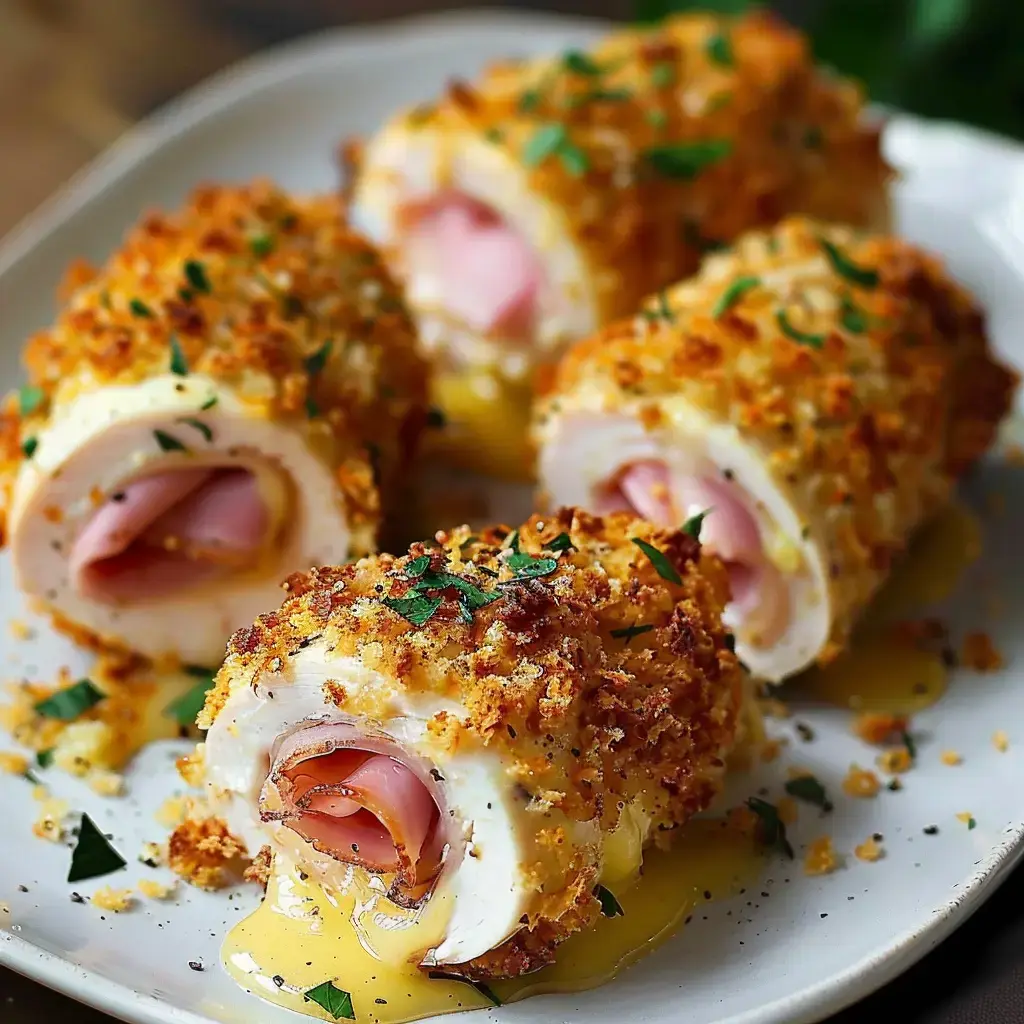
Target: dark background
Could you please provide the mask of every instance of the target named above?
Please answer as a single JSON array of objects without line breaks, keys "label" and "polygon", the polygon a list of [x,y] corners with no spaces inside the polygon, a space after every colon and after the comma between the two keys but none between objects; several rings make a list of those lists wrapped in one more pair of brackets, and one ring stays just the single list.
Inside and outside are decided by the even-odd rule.
[{"label": "dark background", "polygon": [[[139,118],[215,70],[261,47],[324,27],[480,4],[421,0],[0,0],[0,235]],[[1024,0],[778,0],[772,6],[810,32],[818,58],[862,79],[874,99],[930,116],[954,118],[1024,139]],[[928,958],[887,989],[836,1018],[832,1024],[1024,1024],[1024,874],[1020,869],[977,915]],[[80,1024],[100,1024],[108,1019],[0,970],[0,1024],[23,1024],[67,1020]],[[618,18],[657,18],[670,9],[698,7],[735,11],[751,6],[744,0],[532,0],[501,5]]]}]

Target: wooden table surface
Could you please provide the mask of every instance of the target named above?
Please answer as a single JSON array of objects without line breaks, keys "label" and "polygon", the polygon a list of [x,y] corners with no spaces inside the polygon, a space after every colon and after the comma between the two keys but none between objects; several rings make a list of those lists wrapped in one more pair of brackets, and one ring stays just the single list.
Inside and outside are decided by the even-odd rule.
[{"label": "wooden table surface", "polygon": [[[214,71],[268,43],[323,26],[471,4],[422,0],[0,0],[0,237],[139,118]],[[1024,1021],[1024,918],[1024,872],[1019,871],[996,899],[928,959],[878,995],[840,1016],[843,1024],[898,1017],[905,1024],[1019,1024]],[[0,1024],[33,1024],[62,1020],[81,1024],[111,1024],[111,1019],[7,971],[0,970]],[[626,16],[630,0],[526,0],[509,6],[535,6],[610,16]]]}]

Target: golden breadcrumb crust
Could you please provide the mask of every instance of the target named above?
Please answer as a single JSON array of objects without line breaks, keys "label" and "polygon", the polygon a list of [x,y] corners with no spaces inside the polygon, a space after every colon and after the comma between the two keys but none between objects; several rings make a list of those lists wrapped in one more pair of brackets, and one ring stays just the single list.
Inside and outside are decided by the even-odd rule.
[{"label": "golden breadcrumb crust", "polygon": [[991,356],[981,310],[935,258],[899,240],[791,217],[770,232],[748,234],[728,253],[709,257],[698,275],[648,301],[642,315],[610,325],[568,353],[535,413],[535,440],[541,447],[561,416],[580,410],[634,415],[653,433],[668,427],[674,410],[694,407],[713,422],[734,424],[743,440],[761,450],[774,480],[801,514],[805,532],[825,553],[833,615],[831,641],[820,655],[824,661],[839,651],[860,611],[881,584],[917,526],[947,500],[957,478],[987,449],[1012,401],[1018,377]]},{"label": "golden breadcrumb crust", "polygon": [[338,484],[356,535],[372,535],[381,514],[375,472],[390,482],[425,423],[426,368],[416,354],[415,333],[401,296],[372,246],[345,227],[337,198],[296,199],[265,180],[244,186],[201,186],[178,212],[146,214],[100,270],[78,263],[67,274],[62,308],[54,325],[30,338],[23,354],[33,394],[25,417],[18,394],[7,397],[0,420],[0,450],[7,490],[23,457],[22,444],[47,425],[52,414],[78,394],[112,385],[130,384],[171,372],[205,375],[231,387],[255,414],[296,424],[336,463]]},{"label": "golden breadcrumb crust", "polygon": [[[466,135],[482,137],[523,168],[533,192],[545,198],[582,253],[594,289],[599,323],[631,312],[645,294],[695,271],[704,252],[750,228],[772,223],[791,211],[857,225],[883,226],[888,217],[886,187],[891,174],[881,155],[878,127],[862,124],[863,96],[856,84],[816,70],[806,37],[765,11],[734,18],[702,13],[671,17],[657,27],[616,31],[588,53],[569,52],[553,59],[495,63],[473,82],[453,81],[439,100],[399,116],[385,131],[435,131],[450,144],[448,158],[459,155]],[[362,149],[355,144],[342,151],[356,178],[362,170]]]},{"label": "golden breadcrumb crust", "polygon": [[[634,801],[650,815],[656,836],[663,836],[709,804],[719,789],[739,727],[743,675],[720,619],[728,588],[726,569],[685,531],[662,531],[625,514],[600,518],[569,509],[548,516],[534,516],[516,532],[500,525],[472,536],[468,526],[437,534],[433,542],[413,544],[406,556],[382,555],[290,577],[283,606],[235,634],[199,722],[208,729],[233,691],[269,671],[287,676],[290,659],[315,636],[337,657],[353,656],[405,689],[452,697],[468,710],[464,718],[440,711],[428,723],[435,742],[449,749],[482,745],[500,750],[528,805],[554,807],[571,821],[596,821],[606,833],[616,826],[623,803]],[[592,893],[600,867],[596,850],[576,848],[557,827],[536,841],[546,855],[522,868],[542,880],[556,870],[565,881],[556,892],[539,893],[523,933],[464,970],[477,976],[508,976],[547,963],[557,942],[594,919],[600,908]],[[400,602],[435,599],[438,607],[420,626],[408,620],[417,606]],[[324,687],[331,700],[355,714],[360,710],[339,684]],[[632,539],[646,541],[662,554],[654,562]],[[414,593],[426,580],[436,583],[428,597]]]},{"label": "golden breadcrumb crust", "polygon": [[230,832],[225,822],[217,817],[188,817],[175,828],[168,841],[167,864],[173,872],[195,887],[212,890],[220,888],[242,875],[245,869],[246,850],[244,844]]}]

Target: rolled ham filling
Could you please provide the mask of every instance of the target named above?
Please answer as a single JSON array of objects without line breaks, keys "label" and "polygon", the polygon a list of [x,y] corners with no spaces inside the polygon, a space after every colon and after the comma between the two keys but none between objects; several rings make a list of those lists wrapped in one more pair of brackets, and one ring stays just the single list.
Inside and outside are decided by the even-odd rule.
[{"label": "rolled ham filling", "polygon": [[755,633],[761,645],[769,646],[783,634],[790,620],[789,592],[781,571],[766,557],[762,536],[756,520],[749,508],[749,500],[740,488],[727,481],[703,476],[673,474],[665,464],[657,460],[642,460],[622,468],[613,479],[599,489],[595,508],[601,515],[626,509],[657,525],[671,528],[700,513],[705,513],[700,536],[703,545],[723,559],[729,571],[731,598],[724,620],[732,627]]},{"label": "rolled ham filling", "polygon": [[482,335],[528,345],[535,331],[542,274],[539,260],[527,241],[490,206],[455,191],[442,193],[426,201],[406,204],[401,217],[405,232],[402,261],[410,292],[422,306],[435,305],[460,325]]},{"label": "rolled ham filling", "polygon": [[268,541],[272,520],[254,474],[241,468],[182,467],[141,477],[118,489],[98,508],[75,539],[68,563],[72,585],[83,595],[99,602],[118,603],[144,597],[160,597],[251,566]]},{"label": "rolled ham filling", "polygon": [[318,852],[376,873],[397,876],[389,897],[399,902],[415,901],[425,895],[442,868],[446,846],[440,806],[430,775],[389,740],[367,737],[350,725],[335,723],[305,727],[279,742],[260,796],[261,820],[282,822]]}]

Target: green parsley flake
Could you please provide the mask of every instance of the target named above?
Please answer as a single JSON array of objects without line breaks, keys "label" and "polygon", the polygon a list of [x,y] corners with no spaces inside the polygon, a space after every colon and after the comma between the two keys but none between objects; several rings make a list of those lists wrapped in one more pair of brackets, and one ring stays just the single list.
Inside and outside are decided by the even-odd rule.
[{"label": "green parsley flake", "polygon": [[54,748],[47,748],[36,753],[35,759],[38,767],[45,769],[52,766],[54,758]]},{"label": "green parsley flake", "polygon": [[407,566],[404,574],[406,579],[414,579],[421,576],[429,568],[431,559],[430,555],[422,555],[412,560]]},{"label": "green parsley flake", "polygon": [[868,318],[864,311],[857,306],[849,296],[844,296],[841,301],[840,321],[843,327],[852,333],[864,333],[868,328]]},{"label": "green parsley flake", "polygon": [[908,754],[912,760],[916,760],[917,756],[917,752],[916,743],[910,733],[904,730],[901,734],[901,740]]},{"label": "green parsley flake", "polygon": [[603,74],[603,69],[590,57],[581,51],[571,50],[564,54],[562,61],[564,67],[567,71],[583,76],[594,77]]},{"label": "green parsley flake", "polygon": [[45,393],[41,388],[30,385],[23,385],[18,391],[19,411],[21,416],[25,417],[36,411],[45,401]]},{"label": "green parsley flake", "polygon": [[218,401],[218,395],[211,395],[200,407],[200,411],[206,411],[217,405]]},{"label": "green parsley flake", "polygon": [[826,338],[825,334],[818,334],[802,332],[793,326],[789,320],[785,309],[779,309],[776,315],[777,323],[784,334],[797,343],[816,349],[820,349],[824,346]]},{"label": "green parsley flake", "polygon": [[649,124],[658,129],[664,128],[667,122],[667,114],[662,110],[656,109],[646,111],[645,117]]},{"label": "green parsley flake", "polygon": [[730,38],[724,33],[718,32],[709,38],[705,46],[705,52],[712,62],[724,67],[733,67],[735,62]]},{"label": "green parsley flake", "polygon": [[170,369],[172,373],[181,376],[186,376],[189,372],[188,364],[177,336],[172,334],[170,338]]},{"label": "green parsley flake", "polygon": [[545,550],[561,553],[564,553],[574,547],[568,533],[563,532],[556,536],[552,541],[545,545]]},{"label": "green parsley flake", "polygon": [[355,1020],[356,1016],[353,1007],[351,995],[335,986],[332,981],[327,981],[304,993],[304,1000],[316,1003],[336,1020],[342,1019]]},{"label": "green parsley flake", "polygon": [[667,178],[683,180],[692,180],[703,170],[727,157],[732,152],[732,141],[727,139],[668,143],[655,145],[643,150],[641,156],[657,173]]},{"label": "green parsley flake", "polygon": [[207,694],[214,684],[214,674],[211,670],[197,666],[188,666],[185,671],[190,675],[198,678],[196,683],[184,694],[168,705],[162,714],[173,719],[182,726],[194,726],[198,715],[204,706]]},{"label": "green parsley flake", "polygon": [[524,163],[531,168],[539,165],[552,155],[558,152],[567,140],[567,128],[561,123],[550,122],[539,126],[523,148],[522,157]]},{"label": "green parsley flake", "polygon": [[258,258],[263,258],[270,254],[275,248],[275,240],[270,234],[264,233],[253,237],[249,241],[250,251]]},{"label": "green parsley flake", "polygon": [[133,315],[143,318],[153,318],[154,314],[150,307],[140,299],[134,298],[129,301],[129,309]]},{"label": "green parsley flake", "polygon": [[153,432],[154,437],[162,451],[169,452],[176,451],[187,452],[188,448],[175,437],[159,429],[155,429]]},{"label": "green parsley flake", "polygon": [[333,342],[329,339],[323,344],[319,350],[305,360],[305,366],[309,375],[316,376],[320,374],[324,369],[331,353]]},{"label": "green parsley flake", "polygon": [[189,283],[196,292],[207,294],[211,293],[211,286],[205,270],[205,266],[200,262],[196,260],[187,260],[184,265],[184,269],[185,275]]},{"label": "green parsley flake", "polygon": [[446,418],[442,410],[436,407],[430,407],[427,413],[427,426],[433,429],[443,429],[447,424]]},{"label": "green parsley flake", "polygon": [[106,695],[96,687],[91,680],[84,678],[66,688],[55,692],[34,705],[34,711],[43,717],[66,722],[74,721],[87,710],[104,700]]},{"label": "green parsley flake", "polygon": [[83,814],[78,833],[78,838],[73,851],[67,882],[72,883],[103,876],[126,867],[127,862],[112,845],[87,814]]},{"label": "green parsley flake", "polygon": [[519,552],[519,530],[513,530],[506,538],[503,544],[503,548],[508,548],[517,553]]},{"label": "green parsley flake", "polygon": [[319,405],[311,396],[307,396],[305,403],[305,410],[308,418],[313,419],[319,416],[321,412]]},{"label": "green parsley flake", "polygon": [[713,509],[708,508],[688,518],[682,525],[681,530],[690,536],[699,541],[702,527],[704,520],[710,513]]},{"label": "green parsley flake", "polygon": [[208,425],[197,419],[189,417],[181,418],[176,421],[189,426],[198,431],[205,439],[209,444],[213,439],[213,433],[211,429]]},{"label": "green parsley flake", "polygon": [[651,624],[634,624],[626,627],[614,629],[610,631],[610,635],[615,638],[624,639],[626,644],[635,637],[654,630],[655,626]]},{"label": "green parsley flake", "polygon": [[533,578],[546,576],[555,572],[559,566],[557,560],[548,558],[536,558],[530,554],[516,552],[507,561],[508,566],[515,571],[518,577]]},{"label": "green parsley flake", "polygon": [[600,903],[602,916],[610,918],[620,916],[624,916],[624,911],[619,902],[612,892],[602,885],[598,885],[594,890],[594,894]]},{"label": "green parsley flake", "polygon": [[442,604],[442,597],[429,598],[421,594],[414,594],[413,596],[404,598],[383,598],[382,603],[415,626],[421,627],[433,616]]},{"label": "green parsley flake", "polygon": [[25,457],[31,459],[37,450],[39,442],[35,436],[31,436],[24,439],[21,444],[21,450]]},{"label": "green parsley flake", "polygon": [[853,262],[836,246],[823,237],[818,239],[834,271],[841,276],[855,284],[866,289],[876,288],[879,280],[877,271],[873,269],[862,267]]},{"label": "green parsley flake", "polygon": [[649,559],[660,577],[667,581],[679,585],[683,582],[678,571],[665,554],[649,543],[635,536],[632,541]]},{"label": "green parsley flake", "polygon": [[750,797],[746,802],[747,807],[758,816],[760,840],[768,849],[777,849],[790,859],[794,859],[793,849],[786,836],[785,825],[779,816],[777,808],[770,803],[757,797]]},{"label": "green parsley flake", "polygon": [[972,830],[976,828],[977,824],[976,819],[972,816],[968,818],[967,825],[968,830]]},{"label": "green parsley flake", "polygon": [[715,319],[719,319],[737,303],[745,293],[759,286],[761,282],[758,276],[741,276],[730,283],[713,307],[712,315]]},{"label": "green parsley flake", "polygon": [[795,798],[819,807],[826,813],[831,812],[834,805],[828,800],[825,788],[819,780],[812,775],[802,775],[786,781],[784,788],[787,793]]},{"label": "green parsley flake", "polygon": [[492,127],[485,130],[484,137],[487,141],[493,144],[500,144],[504,139],[504,133],[498,128]]}]

